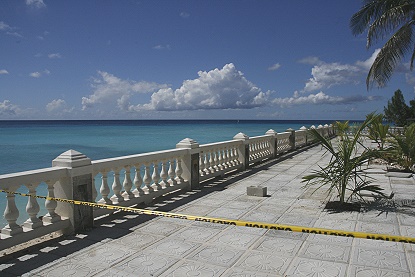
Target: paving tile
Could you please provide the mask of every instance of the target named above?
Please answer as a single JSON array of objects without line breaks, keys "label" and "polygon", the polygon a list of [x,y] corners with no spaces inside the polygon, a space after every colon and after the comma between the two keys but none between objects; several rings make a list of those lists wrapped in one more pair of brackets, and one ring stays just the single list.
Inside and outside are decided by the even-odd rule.
[{"label": "paving tile", "polygon": [[269,223],[273,223],[280,217],[272,213],[270,213],[266,211],[255,211],[248,212],[239,218],[241,219],[239,220],[248,221],[260,222]]},{"label": "paving tile", "polygon": [[356,221],[346,220],[334,219],[320,218],[315,222],[314,227],[330,229],[342,230],[347,231],[355,231]]},{"label": "paving tile", "polygon": [[291,276],[298,277],[296,276],[318,277],[322,276],[326,277],[330,277],[347,276],[347,271],[348,265],[345,263],[334,262],[317,260],[313,259],[301,258],[296,258],[291,265],[289,269],[284,276]]},{"label": "paving tile", "polygon": [[215,209],[215,208],[211,206],[197,205],[193,205],[181,209],[177,209],[176,213],[184,214],[189,215],[201,216],[205,216],[207,214],[211,211]]},{"label": "paving tile", "polygon": [[375,268],[366,266],[359,266],[351,265],[349,269],[349,276],[364,277],[374,276],[375,277],[379,276],[392,277],[409,277],[410,275],[409,273],[403,272],[399,272],[395,270],[394,271],[386,269]]},{"label": "paving tile", "polygon": [[151,250],[154,252],[157,252],[161,254],[165,254],[173,256],[183,257],[198,248],[201,244],[199,243],[194,242],[186,240],[177,239],[173,237],[167,237],[160,241],[159,241],[151,246]]},{"label": "paving tile", "polygon": [[352,245],[354,238],[350,237],[336,236],[332,235],[314,234],[310,234],[307,240],[309,242],[321,244],[332,244],[340,246],[352,246]]},{"label": "paving tile", "polygon": [[306,241],[303,246],[300,252],[299,251],[299,256],[306,258],[323,260],[326,261],[342,262],[347,263],[349,259],[351,247],[340,245],[318,243]]},{"label": "paving tile", "polygon": [[386,241],[378,240],[366,239],[362,239],[356,238],[353,244],[357,247],[369,248],[380,249],[391,251],[404,251],[404,243],[398,242]]},{"label": "paving tile", "polygon": [[378,223],[368,222],[360,222],[360,220],[357,224],[357,228],[355,229],[359,232],[362,232],[378,234],[399,235],[400,235],[399,228],[397,225],[391,224]]},{"label": "paving tile", "polygon": [[53,266],[47,269],[45,269],[40,272],[34,274],[41,274],[41,276],[55,277],[58,276],[93,276],[98,272],[98,268],[99,268],[101,271],[102,267],[97,267],[95,264],[88,264],[80,262],[80,260],[76,259],[68,259],[58,264],[60,266]]},{"label": "paving tile", "polygon": [[212,217],[228,219],[238,219],[244,214],[248,211],[244,210],[234,209],[230,208],[225,207],[221,208],[218,208],[208,214],[207,216]]},{"label": "paving tile", "polygon": [[260,238],[260,236],[251,234],[235,232],[233,231],[225,230],[219,235],[210,240],[209,243],[224,246],[228,246],[238,248],[247,249],[253,244]]},{"label": "paving tile", "polygon": [[141,252],[132,257],[128,260],[113,267],[113,270],[130,274],[135,274],[135,276],[141,276],[145,277],[156,276],[167,270],[172,267],[173,264],[177,263],[181,259],[165,255],[161,255],[158,253],[153,253],[149,251],[144,251],[146,252]]},{"label": "paving tile", "polygon": [[310,235],[307,233],[296,232],[281,230],[277,230],[271,229],[273,230],[268,230],[265,234],[265,236],[278,237],[290,238],[295,239],[304,240]]},{"label": "paving tile", "polygon": [[234,232],[250,234],[261,236],[267,232],[267,229],[261,228],[252,227],[240,226],[233,225],[226,228],[227,232]]},{"label": "paving tile", "polygon": [[216,266],[218,265],[212,265],[204,263],[200,263],[192,261],[181,261],[175,265],[170,269],[161,275],[161,277],[175,277],[192,276],[209,277],[222,276],[222,274],[226,269],[226,267]]},{"label": "paving tile", "polygon": [[139,227],[135,228],[140,230],[140,232],[166,236],[184,227],[183,225],[167,222],[159,221],[155,220],[157,221],[153,221],[146,225],[142,226],[137,226]]},{"label": "paving tile", "polygon": [[190,255],[185,258],[189,260],[193,260],[204,263],[220,265],[221,266],[230,267],[243,255],[245,251],[237,248],[223,246],[213,245],[205,245],[200,248]]},{"label": "paving tile", "polygon": [[300,240],[293,239],[278,237],[267,237],[265,236],[260,239],[253,248],[255,250],[272,253],[281,253],[285,256],[295,256],[298,252],[304,241]]},{"label": "paving tile", "polygon": [[352,264],[377,268],[384,269],[395,270],[399,271],[408,272],[408,266],[406,260],[405,254],[402,252],[398,252],[380,249],[370,249],[358,247],[354,247],[352,251],[351,260]]},{"label": "paving tile", "polygon": [[269,253],[265,253],[257,251],[249,251],[237,262],[236,267],[243,268],[249,271],[255,271],[261,273],[273,274],[273,276],[278,275],[283,275],[287,269],[291,260],[291,258]]},{"label": "paving tile", "polygon": [[202,243],[207,241],[213,237],[220,233],[220,229],[208,228],[204,228],[201,226],[188,226],[190,227],[183,228],[172,234],[170,236],[177,239],[193,241]]},{"label": "paving tile", "polygon": [[108,244],[115,245],[119,247],[126,247],[131,248],[136,250],[140,250],[164,238],[164,236],[159,235],[155,235],[146,233],[142,233],[137,230],[119,239],[112,241],[106,244]]},{"label": "paving tile", "polygon": [[234,267],[229,269],[222,275],[220,276],[225,277],[277,277],[281,276],[282,277],[282,275],[278,275],[272,274],[262,273],[254,271],[252,271],[242,268]]}]

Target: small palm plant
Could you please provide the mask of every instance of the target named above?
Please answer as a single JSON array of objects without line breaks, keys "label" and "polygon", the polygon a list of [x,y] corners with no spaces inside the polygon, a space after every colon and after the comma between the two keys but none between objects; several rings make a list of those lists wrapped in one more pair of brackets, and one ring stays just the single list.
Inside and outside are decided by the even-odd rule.
[{"label": "small palm plant", "polygon": [[413,167],[415,163],[415,123],[412,123],[411,125],[405,128],[402,135],[396,134],[389,134],[392,138],[390,141],[390,147],[385,150],[386,154],[394,161],[399,165],[402,166],[405,171],[410,172],[414,171]]},{"label": "small palm plant", "polygon": [[387,139],[389,127],[389,125],[385,124],[383,124],[383,116],[384,115],[380,114],[371,113],[367,115],[367,119],[372,119],[372,123],[368,125],[368,138],[374,141],[378,144],[378,149],[382,151],[384,148]]},{"label": "small palm plant", "polygon": [[[327,187],[328,192],[337,191],[341,205],[348,201],[355,196],[363,199],[360,192],[367,191],[384,196],[380,187],[372,184],[372,179],[367,177],[365,173],[361,170],[362,166],[366,165],[369,160],[375,157],[376,153],[363,145],[361,141],[362,131],[374,120],[370,118],[358,127],[352,136],[344,135],[335,147],[330,140],[322,136],[315,130],[311,129],[312,134],[331,155],[330,162],[324,167],[319,166],[319,170],[315,170],[312,174],[303,177],[303,182],[306,182],[305,187],[317,185],[316,190]],[[358,152],[359,148],[364,150]],[[347,194],[350,196],[346,199]]]}]

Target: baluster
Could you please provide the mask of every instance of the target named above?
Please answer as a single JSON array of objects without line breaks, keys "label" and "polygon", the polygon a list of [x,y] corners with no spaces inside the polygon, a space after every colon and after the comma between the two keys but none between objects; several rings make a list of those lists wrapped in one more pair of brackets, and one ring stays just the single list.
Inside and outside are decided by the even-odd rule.
[{"label": "baluster", "polygon": [[205,170],[206,174],[205,175],[209,174],[210,172],[210,166],[209,157],[209,153],[205,153]]},{"label": "baluster", "polygon": [[112,188],[114,195],[109,199],[111,199],[113,203],[117,203],[125,201],[121,194],[122,186],[120,182],[119,175],[119,168],[114,168],[113,171],[114,180],[113,181]]},{"label": "baluster", "polygon": [[145,185],[147,192],[146,190],[146,194],[148,194],[154,191],[154,190],[150,185],[152,180],[150,174],[150,166],[147,162],[144,166],[145,170],[143,181]]},{"label": "baluster", "polygon": [[[7,198],[7,202],[6,207],[4,213],[4,217],[8,223],[1,231],[1,233],[7,235],[12,236],[17,234],[23,232],[23,228],[20,226],[16,224],[16,222],[19,216],[19,211],[16,206],[15,201],[15,196],[16,195],[7,193],[6,198]],[[11,188],[9,188],[6,190],[15,191],[15,189]]]},{"label": "baluster", "polygon": [[225,167],[223,163],[223,150],[224,149],[220,148],[218,150],[218,157],[217,161],[218,159],[217,163],[218,161],[218,166],[217,166],[220,171],[222,171]]},{"label": "baluster", "polygon": [[[43,218],[43,222],[50,223],[56,222],[61,220],[61,218],[55,211],[57,206],[57,202],[56,201],[47,199],[45,202],[45,206],[48,211],[48,212]],[[48,186],[48,195],[46,196],[53,198],[55,197],[54,192],[54,182],[49,181],[45,181]]]},{"label": "baluster", "polygon": [[141,187],[143,182],[141,175],[140,166],[140,164],[135,164],[135,172],[134,181],[134,185],[136,188],[134,191],[135,194],[139,196],[143,195],[144,193],[144,192]]},{"label": "baluster", "polygon": [[214,166],[212,167],[214,170],[215,171],[219,171],[220,169],[218,165],[218,150],[216,149],[214,151],[213,149],[214,160],[213,158],[214,163]]},{"label": "baluster", "polygon": [[159,183],[160,177],[158,167],[158,163],[156,160],[153,164],[153,171],[152,178],[153,182],[156,187],[158,191],[162,189],[161,185]]},{"label": "baluster", "polygon": [[233,159],[237,165],[241,164],[240,160],[239,159],[239,152],[237,148],[235,148],[233,149],[234,155],[234,159]]},{"label": "baluster", "polygon": [[181,158],[179,158],[181,157],[177,158],[176,163],[176,171],[177,181],[180,182],[184,181],[184,180],[181,175],[182,175],[183,171],[181,164]]},{"label": "baluster", "polygon": [[204,176],[205,174],[204,169],[205,171],[204,157],[204,153],[200,153],[199,164],[199,172],[200,176]]},{"label": "baluster", "polygon": [[102,198],[97,202],[101,203],[110,204],[112,203],[108,196],[110,192],[110,189],[108,184],[107,175],[108,172],[104,170],[101,172],[102,176],[102,181],[100,189],[100,194],[101,192]]},{"label": "baluster", "polygon": [[214,160],[214,150],[211,150],[209,154],[210,157],[209,162],[210,165],[209,170],[212,173],[216,172],[215,171],[214,165],[215,167]]},{"label": "baluster", "polygon": [[162,168],[161,169],[160,177],[162,180],[163,186],[165,187],[169,187],[169,184],[167,180],[168,176],[167,169],[167,161],[165,160],[163,160],[161,164]]},{"label": "baluster", "polygon": [[134,198],[134,194],[131,192],[132,186],[130,166],[125,166],[125,177],[123,182],[124,192],[122,195],[124,199],[125,200],[129,200]]},{"label": "baluster", "polygon": [[170,185],[174,186],[174,185],[178,184],[177,183],[175,179],[176,174],[174,168],[174,160],[170,160],[169,163],[169,167],[168,174],[170,178]]},{"label": "baluster", "polygon": [[34,229],[43,225],[43,222],[38,218],[38,214],[40,210],[40,208],[36,198],[31,195],[36,195],[36,188],[33,184],[29,184],[25,186],[29,189],[28,194],[30,195],[26,207],[26,212],[28,213],[29,217],[24,223],[24,227],[31,229]]}]

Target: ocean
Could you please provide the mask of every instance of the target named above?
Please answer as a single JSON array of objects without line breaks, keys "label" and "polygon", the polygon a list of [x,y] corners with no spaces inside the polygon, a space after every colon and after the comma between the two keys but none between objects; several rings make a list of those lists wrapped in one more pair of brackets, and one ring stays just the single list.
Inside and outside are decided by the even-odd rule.
[{"label": "ocean", "polygon": [[[69,149],[73,149],[82,153],[94,160],[175,148],[176,144],[184,138],[190,138],[201,144],[231,140],[237,133],[242,132],[250,137],[264,135],[267,130],[272,129],[279,133],[291,128],[296,130],[303,126],[331,124],[332,120],[107,120],[103,121],[97,120],[34,120],[24,121],[14,120],[12,121],[0,121],[0,174],[5,174],[50,167],[53,159]],[[20,212],[19,223],[26,217],[24,207],[28,200],[16,195],[16,202]],[[4,211],[6,203],[5,195],[0,195],[0,214]],[[40,195],[46,195],[46,185],[41,185],[36,192]],[[43,201],[38,201],[41,208],[40,216],[46,213]],[[0,216],[0,228],[6,224],[4,219]],[[20,187],[19,192],[27,192],[26,188]]]}]

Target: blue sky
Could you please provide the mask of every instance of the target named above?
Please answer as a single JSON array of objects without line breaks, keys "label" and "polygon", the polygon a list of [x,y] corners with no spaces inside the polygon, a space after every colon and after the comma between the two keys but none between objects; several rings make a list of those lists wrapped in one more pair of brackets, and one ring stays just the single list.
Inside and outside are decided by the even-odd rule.
[{"label": "blue sky", "polygon": [[381,44],[366,49],[365,35],[356,37],[351,34],[349,23],[351,17],[361,6],[361,1],[349,0],[285,1],[265,0],[155,1],[115,0],[79,0],[63,1],[41,0],[2,0],[0,11],[0,119],[362,119],[372,111],[381,112],[395,90],[401,89],[407,101],[414,99],[414,76],[405,60],[386,88],[366,91],[365,78],[374,55]]}]

